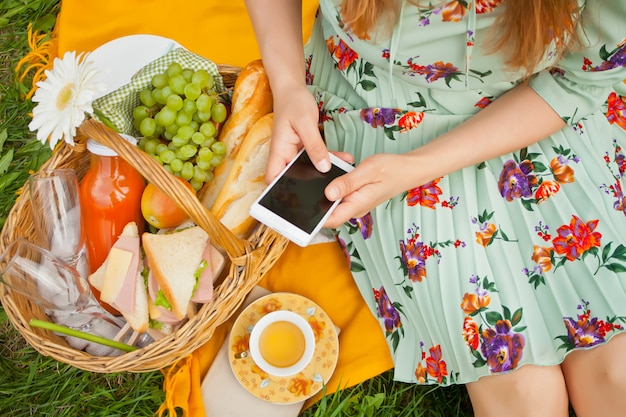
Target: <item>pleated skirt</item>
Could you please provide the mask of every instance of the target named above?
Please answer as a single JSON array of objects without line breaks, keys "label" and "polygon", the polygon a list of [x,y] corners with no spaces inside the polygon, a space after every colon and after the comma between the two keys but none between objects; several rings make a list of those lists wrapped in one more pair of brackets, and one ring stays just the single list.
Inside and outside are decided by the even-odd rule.
[{"label": "pleated skirt", "polygon": [[[607,342],[626,327],[626,201],[623,194],[623,176],[626,169],[626,131],[600,111],[575,126],[570,126],[532,146],[452,173],[406,191],[338,229],[337,237],[349,258],[354,279],[371,311],[378,319],[395,362],[395,378],[400,381],[444,385],[472,382],[483,376],[513,371],[526,364],[547,366],[561,363],[567,354],[576,349],[589,349]],[[420,112],[379,104],[376,97],[357,93],[326,58],[309,61],[313,92],[320,104],[324,135],[329,149],[351,152],[357,163],[374,153],[403,153],[421,146],[471,117],[467,115]],[[407,175],[420,166],[406,166]]]}]

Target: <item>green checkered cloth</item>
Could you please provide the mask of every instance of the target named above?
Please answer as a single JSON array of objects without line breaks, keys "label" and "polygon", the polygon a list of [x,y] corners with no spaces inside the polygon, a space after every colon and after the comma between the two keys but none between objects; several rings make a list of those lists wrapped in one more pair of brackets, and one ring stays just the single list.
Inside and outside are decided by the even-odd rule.
[{"label": "green checkered cloth", "polygon": [[201,56],[193,53],[183,48],[176,48],[145,66],[134,75],[129,83],[93,102],[96,118],[115,128],[120,133],[136,136],[138,133],[134,127],[132,113],[134,108],[141,104],[139,96],[142,90],[151,86],[151,80],[153,75],[165,72],[172,62],[177,62],[184,68],[195,70],[205,69],[216,79],[214,89],[218,94],[226,92],[223,81],[216,64]]}]

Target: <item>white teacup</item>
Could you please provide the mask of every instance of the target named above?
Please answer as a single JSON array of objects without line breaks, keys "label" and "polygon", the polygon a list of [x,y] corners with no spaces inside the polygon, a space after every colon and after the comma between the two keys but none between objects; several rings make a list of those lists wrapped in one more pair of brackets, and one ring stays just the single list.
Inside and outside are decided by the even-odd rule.
[{"label": "white teacup", "polygon": [[251,359],[263,370],[271,375],[282,377],[296,374],[304,369],[312,360],[315,348],[315,339],[313,330],[308,322],[300,315],[291,311],[281,310],[265,314],[254,326],[251,333],[249,342]]}]

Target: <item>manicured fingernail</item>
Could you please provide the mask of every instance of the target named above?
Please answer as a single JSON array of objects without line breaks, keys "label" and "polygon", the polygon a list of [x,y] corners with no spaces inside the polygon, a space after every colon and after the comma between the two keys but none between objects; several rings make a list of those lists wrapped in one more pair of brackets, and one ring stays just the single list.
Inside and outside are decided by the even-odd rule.
[{"label": "manicured fingernail", "polygon": [[318,168],[319,168],[321,172],[327,172],[330,170],[331,166],[330,161],[326,159],[324,159],[318,162]]},{"label": "manicured fingernail", "polygon": [[339,190],[335,187],[332,187],[327,190],[327,193],[329,200],[334,201],[338,198],[339,194]]}]

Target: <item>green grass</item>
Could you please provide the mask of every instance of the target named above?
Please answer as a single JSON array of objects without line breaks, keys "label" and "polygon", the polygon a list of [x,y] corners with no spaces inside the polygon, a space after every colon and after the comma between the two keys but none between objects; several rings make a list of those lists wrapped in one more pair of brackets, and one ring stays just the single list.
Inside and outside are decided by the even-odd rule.
[{"label": "green grass", "polygon": [[[127,373],[97,374],[79,370],[41,355],[28,345],[21,336],[10,324],[4,311],[0,307],[0,416],[152,416],[165,398],[162,389],[163,378],[160,372],[136,374]],[[60,0],[0,0],[0,226],[4,225],[17,193],[31,171],[35,171],[50,155],[49,149],[39,143],[28,129],[32,102],[22,99],[29,87],[28,80],[23,84],[17,82],[14,72],[15,64],[28,52],[27,37],[28,24],[32,23],[35,29],[49,33],[54,24]],[[378,416],[387,417],[418,416],[422,417],[455,416],[471,416],[471,408],[464,387],[438,388],[426,387],[393,382],[390,371],[357,386],[323,398],[320,402],[302,413],[302,417]]]}]

